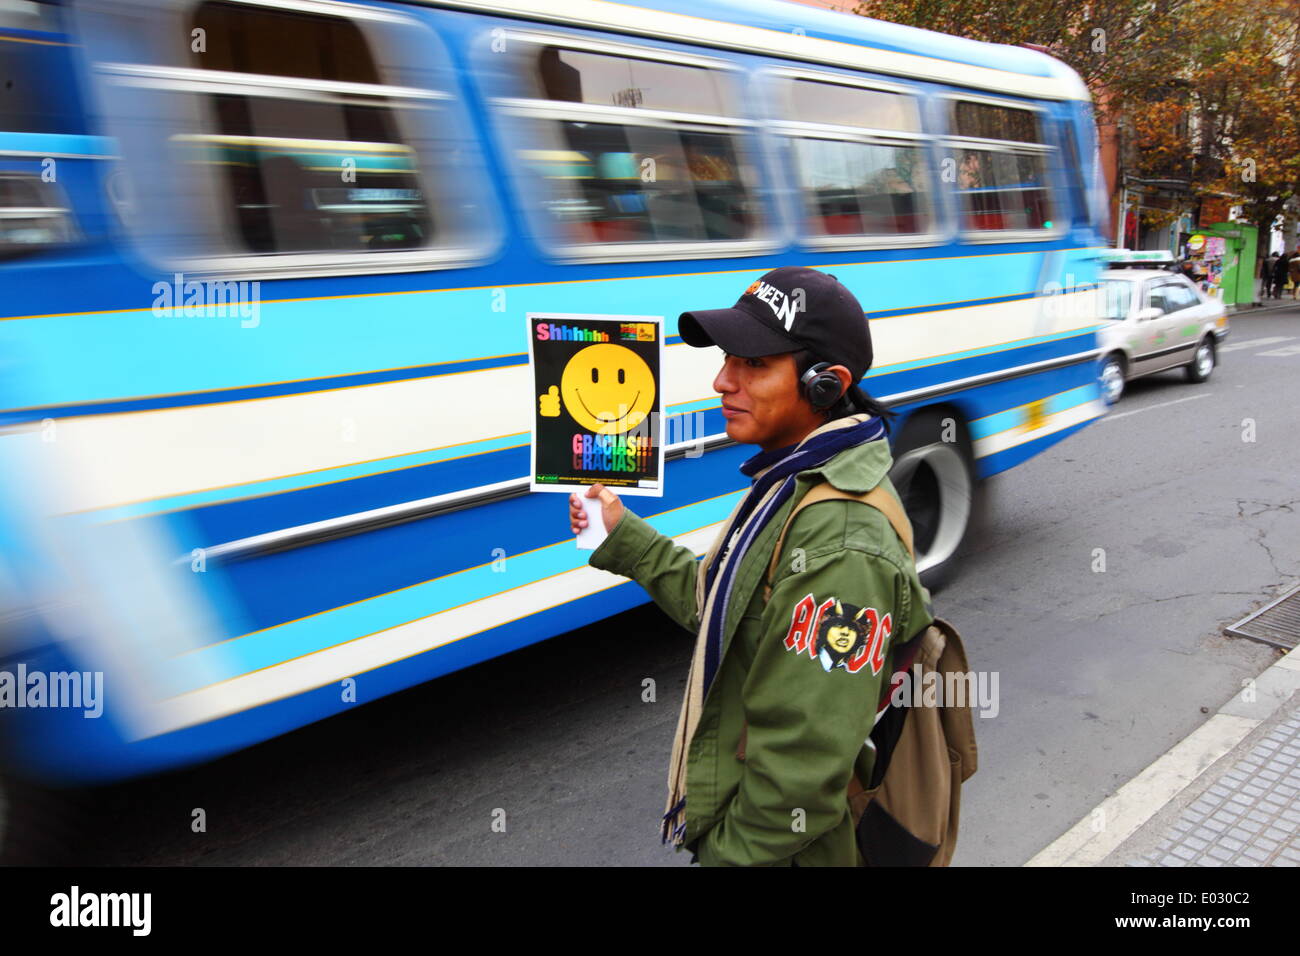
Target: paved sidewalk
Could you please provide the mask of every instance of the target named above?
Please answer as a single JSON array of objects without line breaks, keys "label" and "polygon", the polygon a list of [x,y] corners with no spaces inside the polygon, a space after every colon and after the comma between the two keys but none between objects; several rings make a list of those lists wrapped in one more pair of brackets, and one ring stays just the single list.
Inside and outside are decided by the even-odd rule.
[{"label": "paved sidewalk", "polygon": [[1300,866],[1300,730],[1300,704],[1294,700],[1223,759],[1232,765],[1216,778],[1213,772],[1201,775],[1205,785],[1189,787],[1196,793],[1182,795],[1107,858],[1106,864],[1137,866]]},{"label": "paved sidewalk", "polygon": [[1300,866],[1300,651],[1300,647],[1277,660],[1207,721],[1028,862],[1026,866]]}]

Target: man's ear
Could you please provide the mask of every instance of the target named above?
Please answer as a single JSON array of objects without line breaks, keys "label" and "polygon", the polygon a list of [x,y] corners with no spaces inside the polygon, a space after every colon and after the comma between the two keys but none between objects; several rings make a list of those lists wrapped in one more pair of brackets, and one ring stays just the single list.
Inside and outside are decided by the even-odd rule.
[{"label": "man's ear", "polygon": [[842,394],[853,384],[851,372],[844,365],[835,365],[825,370],[836,375],[840,381]]}]

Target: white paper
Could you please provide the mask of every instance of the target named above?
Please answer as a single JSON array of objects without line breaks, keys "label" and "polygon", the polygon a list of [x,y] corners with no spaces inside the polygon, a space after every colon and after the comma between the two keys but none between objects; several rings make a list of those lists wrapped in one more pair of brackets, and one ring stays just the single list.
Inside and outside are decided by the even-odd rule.
[{"label": "white paper", "polygon": [[605,528],[602,511],[602,503],[599,497],[589,498],[583,493],[579,493],[579,498],[582,504],[588,523],[576,536],[576,541],[578,549],[594,550],[604,541],[608,533]]}]

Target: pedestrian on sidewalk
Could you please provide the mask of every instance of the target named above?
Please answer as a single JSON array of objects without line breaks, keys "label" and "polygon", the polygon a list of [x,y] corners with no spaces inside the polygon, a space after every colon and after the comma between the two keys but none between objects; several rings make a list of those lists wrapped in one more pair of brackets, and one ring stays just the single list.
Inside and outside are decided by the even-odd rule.
[{"label": "pedestrian on sidewalk", "polygon": [[1274,261],[1272,273],[1273,298],[1281,298],[1283,290],[1288,278],[1288,258],[1284,252]]},{"label": "pedestrian on sidewalk", "polygon": [[1266,299],[1271,297],[1272,281],[1272,269],[1276,257],[1275,253],[1270,252],[1260,258],[1257,268],[1257,278],[1260,282],[1260,299]]},{"label": "pedestrian on sidewalk", "polygon": [[[852,293],[831,275],[803,267],[780,267],[751,284],[732,308],[682,313],[678,323],[683,341],[691,347],[719,346],[725,359],[712,387],[720,393],[728,437],[762,449],[740,466],[751,485],[703,561],[630,511],[610,489],[593,484],[586,497],[601,499],[600,518],[609,534],[589,558],[589,564],[633,579],[697,641],[674,741],[661,832],[665,843],[693,852],[702,865],[863,866],[849,798],[851,780],[870,780],[876,750],[864,746],[894,667],[895,649],[933,621],[911,554],[885,514],[862,501],[818,498],[795,515],[782,542],[779,533],[804,497],[824,484],[856,496],[878,486],[897,501],[887,475],[892,462],[884,418],[892,414],[856,385],[872,364],[872,342],[863,309]],[[587,521],[576,495],[570,499],[571,529],[578,533]]]},{"label": "pedestrian on sidewalk", "polygon": [[1288,275],[1292,285],[1293,300],[1300,298],[1300,246],[1297,246],[1292,255],[1289,261],[1288,270]]}]

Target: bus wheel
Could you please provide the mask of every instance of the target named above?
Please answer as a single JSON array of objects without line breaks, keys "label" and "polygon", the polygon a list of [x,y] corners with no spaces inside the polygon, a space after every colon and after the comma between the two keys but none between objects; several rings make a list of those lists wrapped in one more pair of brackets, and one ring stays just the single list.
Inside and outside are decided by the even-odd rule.
[{"label": "bus wheel", "polygon": [[907,420],[894,444],[893,453],[895,462],[889,476],[899,494],[912,525],[917,569],[923,585],[933,592],[948,584],[957,570],[957,555],[978,510],[977,487],[974,477],[973,450],[964,422],[954,413],[922,412]]},{"label": "bus wheel", "polygon": [[85,829],[86,809],[72,792],[48,790],[0,773],[0,866],[61,866],[80,861],[75,859],[76,848],[86,837]]},{"label": "bus wheel", "polygon": [[1185,367],[1185,372],[1188,382],[1199,383],[1206,381],[1210,376],[1215,366],[1216,355],[1212,340],[1207,336],[1198,345],[1192,362]]}]

